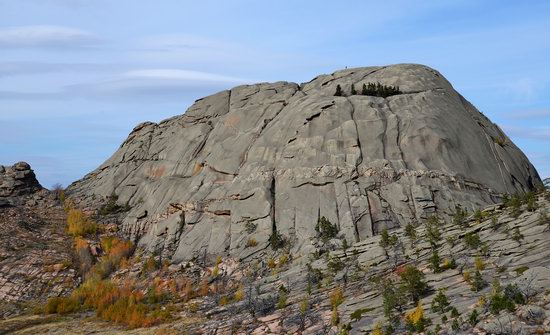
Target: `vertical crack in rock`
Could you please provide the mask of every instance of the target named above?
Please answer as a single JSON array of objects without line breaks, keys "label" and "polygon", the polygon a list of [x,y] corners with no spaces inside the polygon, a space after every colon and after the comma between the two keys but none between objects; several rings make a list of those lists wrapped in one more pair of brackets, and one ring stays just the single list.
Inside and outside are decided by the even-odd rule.
[{"label": "vertical crack in rock", "polygon": [[335,205],[336,217],[337,222],[336,222],[338,230],[339,231],[341,231],[340,221],[339,208],[338,200],[336,192],[336,188],[333,184],[332,188],[334,192],[334,201]]},{"label": "vertical crack in rock", "polygon": [[354,229],[355,238],[356,242],[359,242],[361,240],[360,237],[357,222],[355,218],[354,217],[354,213],[353,209],[351,205],[349,192],[348,189],[348,184],[346,181],[344,184],[346,193],[345,198],[347,200],[350,214],[352,222]]},{"label": "vertical crack in rock", "polygon": [[351,119],[353,120],[355,127],[357,138],[357,144],[359,148],[359,158],[356,163],[356,167],[358,167],[363,161],[363,155],[361,142],[358,127],[357,122],[354,116],[355,112],[355,107],[351,100],[347,97],[345,97],[347,101],[350,105],[351,106],[351,110],[350,115],[351,113]]},{"label": "vertical crack in rock", "polygon": [[372,213],[372,208],[370,202],[369,192],[370,191],[366,190],[366,197],[368,209],[368,213],[370,218],[371,225],[370,230],[371,236],[373,236],[375,235],[374,228],[375,224],[374,219]]},{"label": "vertical crack in rock", "polygon": [[392,110],[391,105],[391,101],[387,99],[383,99],[386,103],[387,107],[391,114],[395,117],[396,121],[396,141],[397,147],[400,153],[400,157],[405,169],[409,169],[408,168],[407,164],[404,158],[404,153],[401,146],[401,133],[400,124],[401,120],[396,113]]},{"label": "vertical crack in rock", "polygon": [[272,233],[272,237],[273,235],[274,237],[277,232],[276,219],[275,220],[276,210],[276,183],[275,172],[272,173],[270,188],[271,202],[271,217]]},{"label": "vertical crack in rock", "polygon": [[295,242],[297,241],[296,224],[296,216],[297,214],[296,207],[294,207],[293,225],[292,236],[291,235],[291,240]]},{"label": "vertical crack in rock", "polygon": [[384,129],[383,128],[382,147],[382,155],[383,159],[387,159],[386,156],[387,133],[387,124],[388,122],[387,117],[383,111],[383,109],[379,110],[377,107],[376,112],[377,110],[377,114],[380,113],[380,119],[383,123]]},{"label": "vertical crack in rock", "polygon": [[501,161],[500,157],[496,157],[498,156],[498,152],[497,152],[495,147],[493,146],[495,145],[488,134],[484,133],[485,136],[487,140],[492,153],[498,166],[503,183],[504,187],[505,185],[506,193],[509,193],[508,187],[507,187],[502,169],[501,165]]}]

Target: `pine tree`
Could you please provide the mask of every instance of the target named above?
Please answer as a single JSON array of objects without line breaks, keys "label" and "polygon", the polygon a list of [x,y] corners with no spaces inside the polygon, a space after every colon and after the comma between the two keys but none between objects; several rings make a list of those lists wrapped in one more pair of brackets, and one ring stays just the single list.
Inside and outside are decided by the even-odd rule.
[{"label": "pine tree", "polygon": [[368,92],[367,87],[365,83],[363,83],[361,95],[368,95]]},{"label": "pine tree", "polygon": [[442,314],[446,313],[450,305],[450,304],[447,297],[444,293],[444,289],[439,289],[437,295],[433,298],[431,306],[432,311],[437,313]]},{"label": "pine tree", "polygon": [[338,84],[336,88],[336,93],[335,91],[334,96],[341,96],[343,95],[342,92],[341,86]]},{"label": "pine tree", "polygon": [[440,261],[441,261],[438,253],[437,249],[432,249],[432,255],[429,260],[430,264],[430,266],[435,274],[441,272]]},{"label": "pine tree", "polygon": [[351,95],[357,95],[357,92],[354,86],[354,84],[352,84],[351,87]]},{"label": "pine tree", "polygon": [[486,283],[483,278],[479,270],[477,270],[475,271],[473,280],[471,284],[472,288],[472,291],[478,292],[483,289],[486,285]]}]

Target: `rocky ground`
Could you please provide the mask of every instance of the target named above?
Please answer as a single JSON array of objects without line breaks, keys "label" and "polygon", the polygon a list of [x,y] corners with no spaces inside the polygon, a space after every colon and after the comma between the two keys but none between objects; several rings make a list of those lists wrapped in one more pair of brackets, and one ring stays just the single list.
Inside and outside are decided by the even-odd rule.
[{"label": "rocky ground", "polygon": [[[207,295],[186,300],[180,291],[174,291],[172,297],[164,303],[172,310],[172,319],[151,328],[131,330],[95,319],[91,313],[60,317],[29,315],[0,321],[0,329],[12,330],[17,334],[62,334],[66,333],[83,334],[99,333],[104,334],[132,333],[157,334],[234,334],[298,333],[303,324],[303,334],[356,334],[373,332],[376,325],[387,325],[380,288],[372,279],[378,277],[386,281],[395,280],[405,264],[412,264],[423,272],[429,289],[420,299],[425,318],[432,321],[426,332],[447,334],[542,334],[550,332],[550,222],[544,215],[550,206],[550,202],[539,195],[536,209],[527,210],[525,204],[519,212],[499,205],[490,207],[475,219],[472,214],[461,223],[441,222],[438,229],[441,233],[437,249],[443,265],[446,259],[455,259],[457,267],[436,273],[430,268],[429,261],[433,250],[426,232],[427,226],[421,222],[416,229],[417,238],[413,241],[406,236],[403,228],[392,231],[398,238],[400,247],[385,250],[380,245],[380,236],[372,237],[343,249],[343,240],[338,238],[311,241],[322,250],[328,250],[323,254],[287,254],[284,249],[269,252],[264,261],[244,263],[226,258],[216,265],[202,269],[200,260],[175,266],[165,266],[143,275],[143,258],[137,252],[131,265],[113,274],[114,281],[131,278],[137,281],[165,280],[209,276],[210,291]],[[494,315],[490,311],[493,279],[498,279],[502,287],[514,283],[526,299],[525,303],[516,305],[515,309]],[[443,289],[452,307],[456,308],[457,314],[432,312],[430,306],[439,289]],[[485,284],[479,291],[472,291],[472,279],[466,279],[463,273],[473,274],[477,266]],[[333,322],[334,306],[331,299],[338,290],[344,295],[337,306],[338,326]],[[244,289],[245,297],[239,301],[232,299],[222,303],[224,297],[232,297],[239,286]],[[415,308],[414,304],[406,303],[399,318],[404,323],[404,316]],[[480,244],[468,244],[467,237],[478,234]],[[477,322],[469,322],[474,308],[479,314]],[[394,333],[407,333],[403,326],[397,326]],[[280,304],[283,285],[287,300]],[[452,329],[454,319],[459,328]],[[215,266],[218,276],[212,276]]]},{"label": "rocky ground", "polygon": [[29,308],[28,301],[45,301],[46,297],[66,294],[79,284],[79,276],[73,265],[72,241],[66,235],[65,213],[54,193],[42,188],[38,183],[28,165],[24,163],[18,163],[13,167],[1,168],[5,173],[0,173],[0,202],[4,204],[0,209],[0,316],[7,317]]}]

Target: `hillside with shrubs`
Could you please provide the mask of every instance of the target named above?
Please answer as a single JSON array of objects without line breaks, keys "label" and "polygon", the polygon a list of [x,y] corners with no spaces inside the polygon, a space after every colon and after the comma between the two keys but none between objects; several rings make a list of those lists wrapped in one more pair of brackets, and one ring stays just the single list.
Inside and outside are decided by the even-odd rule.
[{"label": "hillside with shrubs", "polygon": [[[548,295],[550,235],[550,190],[505,196],[502,203],[472,212],[458,207],[450,220],[446,221],[434,215],[416,224],[392,230],[358,243],[351,243],[342,238],[336,226],[323,217],[317,222],[317,248],[308,256],[294,257],[287,242],[272,245],[265,261],[248,263],[221,257],[209,264],[199,259],[174,266],[157,255],[146,255],[130,241],[121,239],[109,224],[117,214],[88,215],[66,199],[64,206],[67,218],[66,231],[73,241],[75,259],[82,277],[82,284],[71,292],[50,298],[34,306],[31,316],[20,316],[21,323],[30,318],[37,324],[29,328],[25,327],[20,332],[41,332],[54,326],[75,332],[79,325],[73,321],[87,314],[90,325],[105,330],[102,320],[118,325],[120,331],[135,329],[153,334],[201,333],[206,331],[256,333],[342,334],[364,332],[373,334],[485,332],[495,334],[543,333],[547,331]],[[52,314],[63,318],[50,319]]]}]

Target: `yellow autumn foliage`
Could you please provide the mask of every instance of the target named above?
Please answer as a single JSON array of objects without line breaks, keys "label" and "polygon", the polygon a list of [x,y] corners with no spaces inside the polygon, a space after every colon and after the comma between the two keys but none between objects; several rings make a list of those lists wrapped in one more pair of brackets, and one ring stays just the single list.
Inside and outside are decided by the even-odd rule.
[{"label": "yellow autumn foliage", "polygon": [[97,224],[87,217],[84,212],[78,209],[74,208],[69,208],[67,215],[67,229],[69,234],[75,236],[84,236],[90,234],[96,233],[98,228]]},{"label": "yellow autumn foliage", "polygon": [[379,322],[377,323],[376,323],[375,327],[371,333],[371,335],[384,335],[384,332],[383,332],[381,324]]},{"label": "yellow autumn foliage", "polygon": [[422,303],[419,300],[417,307],[411,312],[406,315],[406,319],[411,323],[414,324],[416,324],[423,319],[424,315],[424,311]]}]

